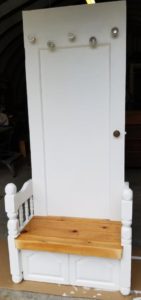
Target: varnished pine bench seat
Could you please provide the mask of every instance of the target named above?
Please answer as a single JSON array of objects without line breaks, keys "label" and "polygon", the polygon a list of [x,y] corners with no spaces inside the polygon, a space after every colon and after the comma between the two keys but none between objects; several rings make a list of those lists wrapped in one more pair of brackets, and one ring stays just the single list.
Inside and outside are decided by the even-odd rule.
[{"label": "varnished pine bench seat", "polygon": [[27,225],[15,241],[17,249],[36,250],[63,253],[93,256],[109,258],[120,259],[122,255],[121,236],[121,223],[117,221],[88,219],[79,218],[59,217],[49,217],[34,216]]}]

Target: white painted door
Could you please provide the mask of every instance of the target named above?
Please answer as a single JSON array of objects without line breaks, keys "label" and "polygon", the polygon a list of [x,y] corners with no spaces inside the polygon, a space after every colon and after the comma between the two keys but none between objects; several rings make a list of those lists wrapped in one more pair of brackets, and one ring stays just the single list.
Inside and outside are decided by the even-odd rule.
[{"label": "white painted door", "polygon": [[[120,208],[124,179],[124,133],[125,93],[125,5],[125,1],[109,2],[89,6],[85,5],[60,8],[55,8],[25,12],[23,13],[26,62],[27,85],[32,163],[32,172],[36,214],[42,214],[98,218],[120,219]],[[97,39],[97,47],[91,47],[88,40],[93,36]],[[111,31],[114,26],[118,28],[119,32],[116,38],[112,37]],[[119,130],[121,135],[117,138],[113,136],[114,130]],[[50,41],[56,45],[52,51],[48,45]],[[72,42],[69,38],[69,33],[73,33],[75,37]]]}]

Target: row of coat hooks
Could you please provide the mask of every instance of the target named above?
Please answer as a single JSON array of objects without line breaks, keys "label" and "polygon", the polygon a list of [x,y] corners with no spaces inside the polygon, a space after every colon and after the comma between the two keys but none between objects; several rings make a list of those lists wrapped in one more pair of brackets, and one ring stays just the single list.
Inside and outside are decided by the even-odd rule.
[{"label": "row of coat hooks", "polygon": [[[97,38],[95,36],[91,36],[89,39],[89,44],[91,48],[96,48],[97,46]],[[117,38],[119,35],[119,29],[117,27],[113,27],[111,30],[111,34],[112,38]],[[50,40],[47,43],[48,48],[52,51],[55,50],[56,46],[54,41]],[[71,42],[75,42],[76,38],[76,35],[73,33],[68,33],[68,40]],[[33,35],[28,35],[28,39],[31,44],[37,43],[36,42],[37,40],[35,36]]]}]

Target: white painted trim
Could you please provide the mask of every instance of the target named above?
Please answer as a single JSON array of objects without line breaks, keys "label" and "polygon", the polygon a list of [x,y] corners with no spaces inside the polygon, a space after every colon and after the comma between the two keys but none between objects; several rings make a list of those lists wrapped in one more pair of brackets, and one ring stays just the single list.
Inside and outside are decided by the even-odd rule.
[{"label": "white painted trim", "polygon": [[[141,294],[141,291],[139,290],[131,290],[131,294]],[[137,298],[139,297],[136,297],[131,300],[141,300],[141,297]]]},{"label": "white painted trim", "polygon": [[132,260],[141,260],[141,256],[132,256]]},{"label": "white painted trim", "polygon": [[[30,51],[31,51],[30,47],[26,47],[26,71],[27,93],[28,99],[34,99],[34,104],[30,101],[28,101],[29,124],[30,130],[30,136],[31,156],[32,176],[33,180],[33,184],[34,204],[35,214],[40,215],[47,215],[47,203],[46,198],[47,200],[46,183],[46,174],[44,156],[45,158],[44,135],[43,117],[42,96],[40,72],[39,55],[39,51],[34,44],[32,51],[32,61],[31,63]],[[31,70],[31,64],[32,66],[32,73]],[[33,134],[34,131],[37,134]],[[38,82],[38,84],[34,83]]]}]

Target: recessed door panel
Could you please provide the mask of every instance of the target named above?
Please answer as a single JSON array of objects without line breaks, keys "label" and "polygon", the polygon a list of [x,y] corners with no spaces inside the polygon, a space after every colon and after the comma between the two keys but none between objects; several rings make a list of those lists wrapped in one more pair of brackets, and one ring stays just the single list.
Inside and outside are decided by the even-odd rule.
[{"label": "recessed door panel", "polygon": [[[81,46],[79,47],[74,47],[59,49],[55,51],[41,50],[40,53],[42,97],[44,128],[44,136],[46,159],[46,177],[47,193],[48,213],[52,215],[79,216],[88,217],[100,217],[107,218],[109,209],[109,114],[110,110],[109,87],[109,46],[107,45],[93,49],[88,46]],[[103,212],[100,211],[103,206]]]}]

